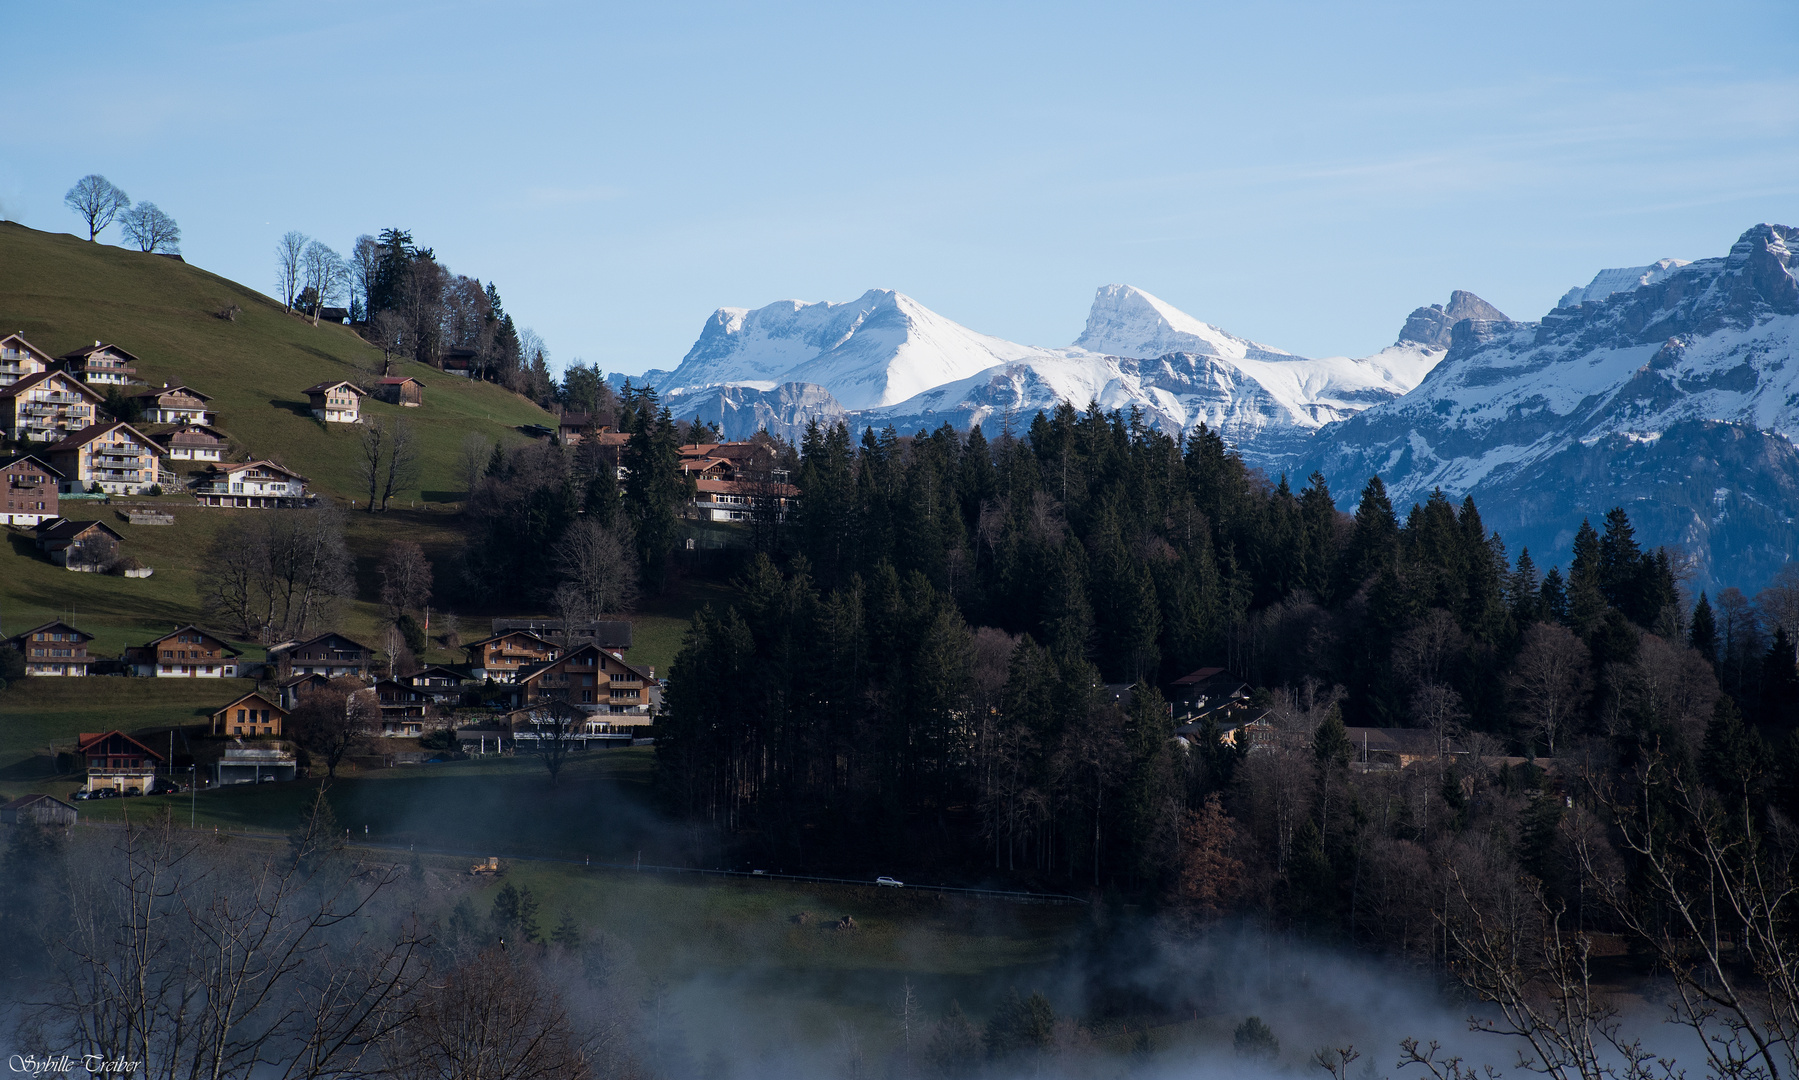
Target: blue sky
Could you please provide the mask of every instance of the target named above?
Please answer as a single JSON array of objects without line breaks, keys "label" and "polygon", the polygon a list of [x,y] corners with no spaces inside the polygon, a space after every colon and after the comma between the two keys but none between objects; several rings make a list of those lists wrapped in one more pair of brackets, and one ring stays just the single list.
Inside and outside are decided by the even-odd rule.
[{"label": "blue sky", "polygon": [[497,282],[509,309],[556,353],[629,373],[676,363],[713,309],[789,298],[849,300],[871,287],[895,288],[980,331],[1038,345],[1065,345],[1079,333],[1096,286],[1129,282],[1231,332],[1308,355],[1367,354],[1390,342],[1409,309],[1469,288],[1517,318],[1535,318],[1598,268],[1721,254],[1742,229],[1763,219],[1799,224],[1799,3],[1775,2],[1416,4],[908,4],[270,3],[5,3],[6,73],[0,80],[0,215],[41,229],[75,231],[61,193],[94,170],[179,220],[189,261],[272,292],[274,239],[296,228],[347,252],[356,234],[400,224],[456,271]]}]

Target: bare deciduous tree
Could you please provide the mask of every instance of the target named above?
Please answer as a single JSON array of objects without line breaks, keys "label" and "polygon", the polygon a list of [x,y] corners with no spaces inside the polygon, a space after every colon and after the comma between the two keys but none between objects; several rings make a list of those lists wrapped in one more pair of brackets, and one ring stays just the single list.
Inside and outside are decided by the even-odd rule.
[{"label": "bare deciduous tree", "polygon": [[181,233],[176,221],[150,201],[139,203],[124,213],[120,220],[126,236],[144,252],[178,253]]},{"label": "bare deciduous tree", "polygon": [[305,290],[311,294],[311,314],[314,327],[318,326],[321,309],[338,297],[349,281],[349,270],[339,255],[330,247],[316,240],[307,244],[301,254],[301,269]]},{"label": "bare deciduous tree", "polygon": [[[638,563],[628,527],[624,525],[609,529],[591,520],[581,519],[569,526],[555,548],[558,569],[569,578],[568,584],[578,590],[591,618],[627,612],[635,605],[638,593]],[[573,635],[575,628],[571,623],[567,630]]]},{"label": "bare deciduous tree", "polygon": [[65,204],[83,219],[89,230],[90,243],[95,241],[99,232],[104,230],[117,216],[132,205],[126,193],[98,174],[90,174],[80,179],[65,195]]},{"label": "bare deciduous tree", "polygon": [[233,625],[243,638],[264,642],[305,636],[328,623],[337,605],[354,591],[350,554],[344,539],[342,512],[328,505],[314,509],[253,515],[228,521],[208,548],[205,570],[197,583],[206,612]]},{"label": "bare deciduous tree", "polygon": [[416,1020],[405,1028],[393,1049],[397,1076],[408,1080],[589,1080],[593,1053],[578,1031],[554,987],[537,976],[527,958],[491,948],[463,961],[423,997]]},{"label": "bare deciduous tree", "polygon": [[1535,623],[1526,633],[1523,647],[1513,669],[1510,684],[1527,729],[1543,737],[1551,757],[1555,754],[1556,742],[1569,723],[1580,715],[1591,692],[1589,649],[1569,629],[1556,624]]},{"label": "bare deciduous tree", "polygon": [[365,417],[359,431],[359,447],[358,470],[368,494],[366,512],[372,513],[376,511],[382,473],[382,468],[388,441],[388,427],[384,420]]},{"label": "bare deciduous tree", "polygon": [[277,285],[284,304],[284,310],[292,312],[295,298],[301,289],[303,276],[303,255],[309,239],[302,233],[291,230],[282,236],[277,245]]},{"label": "bare deciduous tree", "polygon": [[[381,267],[381,247],[373,236],[364,234],[357,237],[348,260],[353,296],[353,308],[360,307],[360,321],[366,321],[371,317],[370,302]],[[353,309],[353,316],[359,314]]]},{"label": "bare deciduous tree", "polygon": [[400,419],[391,424],[388,436],[389,448],[385,478],[381,499],[381,510],[386,511],[397,491],[405,489],[418,481],[421,468],[421,460],[414,430],[408,420]]},{"label": "bare deciduous tree", "polygon": [[335,679],[328,685],[303,696],[297,708],[287,719],[286,726],[298,743],[326,764],[328,776],[334,778],[336,768],[347,755],[380,730],[380,706],[374,691],[352,677]]},{"label": "bare deciduous tree", "polygon": [[432,566],[421,547],[413,541],[401,539],[390,543],[378,568],[382,578],[381,596],[388,622],[397,622],[407,611],[421,611],[431,599],[433,580]]},{"label": "bare deciduous tree", "polygon": [[463,482],[464,491],[472,495],[479,483],[492,456],[493,443],[480,433],[469,433],[461,442],[458,461],[458,473]]}]

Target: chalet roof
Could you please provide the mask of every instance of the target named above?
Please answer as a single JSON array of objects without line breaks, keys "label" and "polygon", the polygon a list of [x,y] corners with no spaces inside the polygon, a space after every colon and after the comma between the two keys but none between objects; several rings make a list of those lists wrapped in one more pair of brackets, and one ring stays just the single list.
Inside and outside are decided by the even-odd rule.
[{"label": "chalet roof", "polygon": [[22,641],[27,640],[36,633],[47,630],[53,627],[59,627],[77,634],[84,640],[94,640],[94,635],[84,632],[61,620],[54,620],[38,625],[8,639],[12,641]]},{"label": "chalet roof", "polygon": [[212,400],[210,396],[201,393],[183,384],[171,385],[165,383],[161,388],[154,388],[134,395],[134,400],[145,399],[160,399],[162,396],[179,393],[204,401]]},{"label": "chalet roof", "polygon": [[381,384],[386,385],[402,385],[406,383],[416,383],[422,386],[422,381],[410,376],[383,376],[377,381]]},{"label": "chalet roof", "polygon": [[125,537],[103,522],[91,520],[71,520],[64,518],[59,518],[53,521],[36,526],[36,536],[39,541],[68,540],[72,541],[95,528],[101,529],[122,543]]},{"label": "chalet roof", "polygon": [[61,472],[34,455],[24,454],[0,460],[0,471],[28,462],[32,462],[47,473],[60,478],[64,475]]},{"label": "chalet roof", "polygon": [[280,688],[285,689],[299,684],[316,680],[323,683],[329,683],[330,679],[323,674],[312,672],[292,676],[278,684]]},{"label": "chalet roof", "polygon": [[202,433],[220,441],[230,442],[230,435],[213,426],[195,423],[184,423],[157,430],[152,438],[165,440],[164,445],[178,445],[182,437],[196,433]]},{"label": "chalet roof", "polygon": [[780,483],[766,483],[750,481],[722,480],[701,477],[695,479],[696,490],[704,492],[728,493],[771,494],[796,498],[800,492],[796,485]]},{"label": "chalet roof", "polygon": [[620,665],[647,684],[655,681],[646,669],[623,659],[618,653],[602,649],[592,644],[585,644],[571,649],[556,659],[531,665],[517,674],[517,681],[521,684],[531,682],[552,668],[567,665],[569,661],[588,653],[603,657],[607,663]]},{"label": "chalet roof", "polygon": [[164,756],[143,743],[118,730],[96,733],[79,733],[78,738],[78,752],[84,752],[98,742],[116,736],[130,743],[143,751],[145,755],[159,761],[164,760]]},{"label": "chalet roof", "polygon": [[44,802],[50,802],[74,812],[75,808],[47,794],[37,793],[18,797],[4,804],[0,809],[14,811],[23,810]]},{"label": "chalet roof", "polygon": [[124,428],[139,440],[152,449],[161,452],[164,448],[137,428],[121,420],[90,425],[71,434],[46,449],[48,453],[75,450],[118,428]]},{"label": "chalet roof", "polygon": [[590,413],[564,413],[560,419],[560,428],[585,428],[593,426],[593,419]]},{"label": "chalet roof", "polygon": [[83,347],[61,355],[58,359],[65,361],[85,359],[99,352],[110,351],[125,359],[135,363],[140,362],[139,358],[120,347],[99,341],[90,346]]},{"label": "chalet roof", "polygon": [[180,634],[191,632],[205,636],[217,641],[224,647],[224,651],[232,656],[241,656],[241,653],[233,649],[224,637],[193,624],[186,624],[177,627],[167,634],[148,640],[141,648],[149,649]]},{"label": "chalet roof", "polygon": [[263,459],[253,461],[237,463],[224,463],[211,466],[211,471],[226,474],[238,473],[255,468],[261,468],[278,473],[303,482],[309,482],[307,477],[287,469],[273,462]]},{"label": "chalet roof", "polygon": [[0,337],[0,348],[8,345],[19,348],[32,354],[42,363],[50,365],[55,363],[55,359],[41,349],[33,345],[17,332]]},{"label": "chalet roof", "polygon": [[303,641],[288,642],[274,647],[268,650],[271,654],[278,652],[283,653],[291,652],[322,643],[334,638],[364,651],[373,653],[373,649],[338,632],[331,631]]},{"label": "chalet roof", "polygon": [[517,635],[530,638],[552,649],[560,648],[556,644],[539,635],[523,629],[503,629],[485,638],[466,643],[462,647],[466,650],[471,649],[512,636]]},{"label": "chalet roof", "polygon": [[101,403],[106,399],[79,380],[61,370],[51,370],[32,374],[4,387],[0,387],[0,398],[15,396],[26,390],[53,379],[60,379],[91,399],[92,403]]},{"label": "chalet roof", "polygon": [[1205,682],[1224,672],[1224,667],[1204,667],[1174,680],[1173,685],[1178,686],[1192,685]]},{"label": "chalet roof", "polygon": [[430,665],[404,678],[415,679],[423,677],[442,676],[452,677],[460,681],[469,681],[470,676],[466,673],[444,665]]},{"label": "chalet roof", "polygon": [[310,395],[327,393],[332,390],[341,387],[347,388],[359,396],[366,396],[367,392],[348,380],[338,380],[318,383],[301,392]]},{"label": "chalet roof", "polygon": [[213,710],[212,716],[216,717],[252,699],[260,701],[271,710],[284,716],[287,712],[277,704],[258,692],[251,692],[243,695],[217,710]]}]

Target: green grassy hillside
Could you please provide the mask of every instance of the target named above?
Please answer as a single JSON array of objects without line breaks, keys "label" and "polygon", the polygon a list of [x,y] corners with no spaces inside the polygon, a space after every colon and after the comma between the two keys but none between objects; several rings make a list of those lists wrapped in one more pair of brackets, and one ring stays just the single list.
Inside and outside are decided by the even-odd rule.
[{"label": "green grassy hillside", "polygon": [[[0,330],[19,333],[54,356],[102,339],[140,357],[139,378],[151,384],[184,383],[210,396],[221,426],[249,455],[278,461],[309,476],[315,490],[347,501],[366,497],[357,484],[357,434],[348,425],[327,426],[313,419],[301,390],[320,381],[358,377],[376,353],[345,326],[311,325],[260,293],[196,267],[157,256],[0,222]],[[463,379],[408,360],[395,369],[426,384],[423,407],[406,409],[368,400],[364,407],[371,416],[405,415],[418,429],[425,462],[419,485],[398,495],[401,504],[451,504],[462,495],[453,475],[461,441],[471,431],[495,439],[518,440],[517,425],[549,422],[549,415],[528,401],[497,386]],[[232,303],[243,309],[232,322],[215,315]]]}]

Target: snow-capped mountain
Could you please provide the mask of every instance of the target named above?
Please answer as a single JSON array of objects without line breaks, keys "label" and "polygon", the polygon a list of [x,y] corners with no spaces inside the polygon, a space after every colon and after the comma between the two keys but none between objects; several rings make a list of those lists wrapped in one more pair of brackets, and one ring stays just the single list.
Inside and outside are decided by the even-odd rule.
[{"label": "snow-capped mountain", "polygon": [[[1650,543],[1680,543],[1715,565],[1778,562],[1799,553],[1793,496],[1799,489],[1799,464],[1792,443],[1799,426],[1799,229],[1763,224],[1745,232],[1725,257],[1603,272],[1539,322],[1472,320],[1456,323],[1447,355],[1411,393],[1321,430],[1305,464],[1319,466],[1339,493],[1352,494],[1372,473],[1381,475],[1399,506],[1441,488],[1453,497],[1472,492],[1488,522],[1517,542],[1563,551],[1581,515],[1621,504],[1644,518]],[[1757,520],[1753,543],[1725,541],[1745,518]],[[1759,475],[1745,474],[1731,463],[1758,462]]]},{"label": "snow-capped mountain", "polygon": [[1442,344],[1403,339],[1372,357],[1310,359],[1231,335],[1129,285],[1108,285],[1098,289],[1083,335],[1071,346],[1053,349],[1023,345],[980,334],[937,315],[903,294],[876,290],[849,304],[782,302],[757,309],[720,309],[677,370],[650,374],[679,416],[718,421],[733,438],[772,422],[771,430],[791,436],[810,418],[851,420],[856,427],[893,425],[901,430],[978,423],[996,431],[1012,416],[1026,424],[1037,410],[1096,401],[1106,410],[1138,408],[1149,423],[1174,432],[1206,422],[1260,461],[1291,453],[1315,429],[1407,392],[1444,355]]}]

